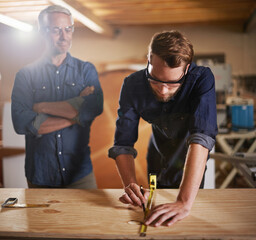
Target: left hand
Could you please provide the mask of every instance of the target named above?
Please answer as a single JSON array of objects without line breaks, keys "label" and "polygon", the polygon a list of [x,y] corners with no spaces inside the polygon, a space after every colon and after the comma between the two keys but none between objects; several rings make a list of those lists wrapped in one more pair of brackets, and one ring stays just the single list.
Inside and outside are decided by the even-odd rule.
[{"label": "left hand", "polygon": [[91,94],[93,94],[93,93],[95,89],[95,87],[93,86],[89,86],[84,89],[83,90],[80,94],[79,96],[83,96],[81,97],[86,96],[87,96]]},{"label": "left hand", "polygon": [[173,203],[172,203],[163,204],[153,207],[150,212],[145,221],[146,226],[147,225],[151,225],[155,227],[162,226],[170,226],[176,222],[179,221],[188,216],[191,208],[182,202],[181,201],[177,201]]}]

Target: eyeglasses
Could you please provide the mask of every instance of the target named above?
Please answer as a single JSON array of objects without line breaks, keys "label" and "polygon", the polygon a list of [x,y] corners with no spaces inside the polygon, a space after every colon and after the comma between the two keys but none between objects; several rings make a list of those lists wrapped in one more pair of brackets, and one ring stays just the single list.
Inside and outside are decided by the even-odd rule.
[{"label": "eyeglasses", "polygon": [[158,85],[163,85],[167,87],[172,87],[174,83],[175,84],[182,84],[185,79],[186,75],[185,72],[187,67],[185,67],[183,74],[179,80],[175,81],[171,81],[165,82],[157,79],[151,76],[149,73],[148,66],[149,68],[149,62],[148,60],[146,71],[146,76],[148,80],[149,81],[153,84]]},{"label": "eyeglasses", "polygon": [[[63,29],[62,27],[46,27],[46,32],[49,33],[49,32],[55,35],[60,35],[62,33]],[[72,25],[70,26],[64,27],[64,31],[68,34],[70,34],[74,32],[74,25]]]}]

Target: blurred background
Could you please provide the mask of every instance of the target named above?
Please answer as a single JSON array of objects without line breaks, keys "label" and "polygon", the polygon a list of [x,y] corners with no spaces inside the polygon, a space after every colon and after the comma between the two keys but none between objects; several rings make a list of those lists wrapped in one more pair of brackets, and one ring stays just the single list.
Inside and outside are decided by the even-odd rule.
[{"label": "blurred background", "polygon": [[[146,63],[147,48],[153,34],[165,30],[179,30],[189,38],[194,46],[195,56],[194,61],[199,65],[209,66],[215,74],[219,133],[214,151],[208,167],[207,188],[246,187],[256,187],[256,157],[255,109],[256,89],[256,0],[250,0],[148,0],[67,0],[63,1],[55,0],[50,1],[44,0],[0,0],[0,132],[0,187],[27,187],[24,172],[24,136],[18,136],[13,131],[10,113],[11,94],[15,75],[20,68],[38,58],[44,49],[44,45],[37,31],[37,17],[40,11],[49,5],[54,4],[64,5],[71,10],[75,19],[75,31],[73,37],[73,45],[70,52],[73,56],[83,60],[92,62],[97,68],[104,95],[104,112],[93,123],[90,142],[93,164],[99,188],[118,188],[122,187],[115,165],[114,160],[107,158],[108,150],[113,144],[119,94],[124,77],[145,67]],[[136,162],[136,171],[139,184],[147,185],[146,161],[147,145],[151,130],[151,126],[142,120],[140,124],[139,139],[135,146],[139,153]]]}]

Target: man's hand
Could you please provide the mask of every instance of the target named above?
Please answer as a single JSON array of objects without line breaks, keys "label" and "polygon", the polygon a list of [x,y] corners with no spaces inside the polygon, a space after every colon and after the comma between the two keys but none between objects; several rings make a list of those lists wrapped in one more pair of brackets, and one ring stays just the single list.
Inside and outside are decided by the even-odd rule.
[{"label": "man's hand", "polygon": [[147,190],[144,191],[144,195],[141,193],[140,188],[136,183],[130,183],[129,185],[125,187],[125,192],[119,199],[122,203],[129,204],[131,204],[135,206],[142,206],[142,203],[146,204],[146,202],[149,196],[149,191]]},{"label": "man's hand", "polygon": [[180,201],[175,201],[177,202],[171,203],[163,204],[153,207],[150,212],[145,221],[146,226],[147,225],[151,225],[155,227],[161,226],[170,226],[176,222],[179,221],[188,216],[191,208]]},{"label": "man's hand", "polygon": [[80,94],[79,96],[83,96],[81,97],[86,96],[87,96],[93,93],[95,89],[95,87],[93,86],[89,86],[84,89],[83,90]]}]

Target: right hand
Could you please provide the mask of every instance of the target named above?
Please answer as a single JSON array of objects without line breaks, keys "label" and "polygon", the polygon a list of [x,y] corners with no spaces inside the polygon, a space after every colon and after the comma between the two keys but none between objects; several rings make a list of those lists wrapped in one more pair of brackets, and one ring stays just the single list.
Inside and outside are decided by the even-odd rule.
[{"label": "right hand", "polygon": [[131,204],[135,206],[139,206],[142,207],[142,203],[146,204],[146,202],[149,196],[149,191],[145,189],[144,190],[144,195],[141,193],[140,188],[136,183],[130,183],[129,185],[124,188],[125,192],[119,199],[122,203],[127,204]]},{"label": "right hand", "polygon": [[89,86],[84,89],[83,90],[80,94],[79,96],[83,96],[81,97],[86,96],[87,96],[93,93],[95,89],[94,86]]}]

